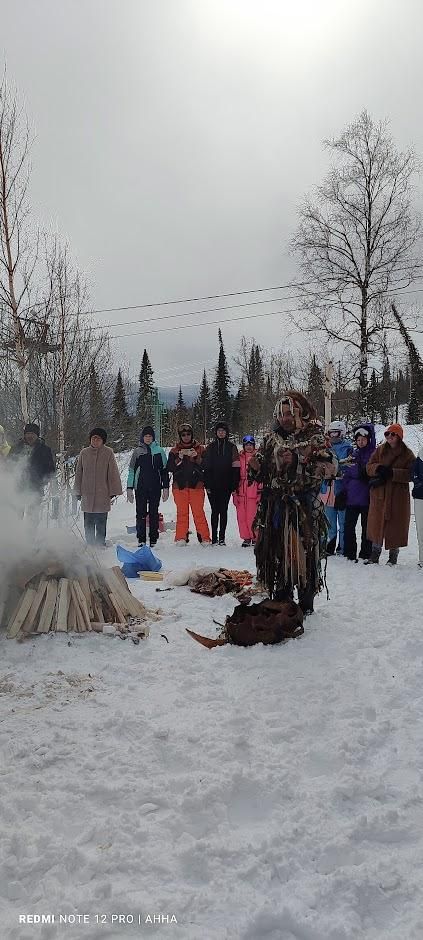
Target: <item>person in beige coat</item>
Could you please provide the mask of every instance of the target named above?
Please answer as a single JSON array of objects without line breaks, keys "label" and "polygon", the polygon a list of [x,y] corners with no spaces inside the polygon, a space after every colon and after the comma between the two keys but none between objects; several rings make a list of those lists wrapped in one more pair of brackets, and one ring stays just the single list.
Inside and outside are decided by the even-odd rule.
[{"label": "person in beige coat", "polygon": [[84,527],[87,544],[105,547],[105,543],[108,512],[111,508],[111,499],[122,494],[122,486],[119,472],[114,453],[110,447],[106,446],[107,432],[101,428],[94,428],[90,434],[90,445],[82,450],[78,458],[74,489],[75,496],[81,500],[81,505],[84,515]]}]

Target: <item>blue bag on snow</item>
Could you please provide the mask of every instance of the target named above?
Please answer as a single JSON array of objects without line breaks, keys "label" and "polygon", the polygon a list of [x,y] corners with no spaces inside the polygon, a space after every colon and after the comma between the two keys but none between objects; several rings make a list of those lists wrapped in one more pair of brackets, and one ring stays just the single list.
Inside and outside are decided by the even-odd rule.
[{"label": "blue bag on snow", "polygon": [[122,571],[126,578],[136,578],[139,571],[151,571],[158,572],[162,567],[162,563],[160,559],[156,557],[148,546],[139,547],[136,551],[130,551],[122,546],[117,544],[116,549],[117,558],[122,564]]}]

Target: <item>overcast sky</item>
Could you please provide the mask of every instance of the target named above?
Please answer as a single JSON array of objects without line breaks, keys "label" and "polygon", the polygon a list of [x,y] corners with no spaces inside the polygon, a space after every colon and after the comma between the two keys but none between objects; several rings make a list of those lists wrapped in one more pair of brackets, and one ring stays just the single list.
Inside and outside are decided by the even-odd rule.
[{"label": "overcast sky", "polygon": [[[32,200],[36,216],[67,238],[81,270],[87,274],[94,308],[104,308],[280,285],[290,281],[296,270],[288,249],[300,200],[323,176],[328,166],[321,139],[336,135],[365,107],[375,119],[389,118],[393,135],[401,149],[411,145],[423,155],[423,125],[421,117],[423,4],[418,0],[68,0],[0,0],[1,24],[0,49],[34,126]],[[158,385],[190,384],[199,380],[203,366],[212,367],[217,355],[217,326],[153,333],[145,332],[195,322],[191,317],[119,326],[126,322],[252,299],[240,297],[206,304],[103,314],[97,319],[112,324],[112,334],[135,334],[113,340],[114,359],[136,373],[144,345],[149,351]],[[235,351],[243,333],[268,346],[279,346],[291,328],[283,317],[272,316],[221,324],[228,355]],[[198,315],[196,322],[239,317],[295,305],[290,301],[266,307],[244,308]]]}]

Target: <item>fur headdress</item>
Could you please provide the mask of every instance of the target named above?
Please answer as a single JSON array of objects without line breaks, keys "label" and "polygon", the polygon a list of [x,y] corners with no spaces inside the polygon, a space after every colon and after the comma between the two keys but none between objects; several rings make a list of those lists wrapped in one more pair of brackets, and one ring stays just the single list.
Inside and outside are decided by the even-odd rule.
[{"label": "fur headdress", "polygon": [[277,419],[282,415],[282,405],[288,404],[293,415],[295,416],[295,411],[298,410],[301,423],[306,423],[316,420],[317,414],[316,410],[307,399],[304,394],[296,390],[288,390],[276,403],[274,411],[274,418]]}]

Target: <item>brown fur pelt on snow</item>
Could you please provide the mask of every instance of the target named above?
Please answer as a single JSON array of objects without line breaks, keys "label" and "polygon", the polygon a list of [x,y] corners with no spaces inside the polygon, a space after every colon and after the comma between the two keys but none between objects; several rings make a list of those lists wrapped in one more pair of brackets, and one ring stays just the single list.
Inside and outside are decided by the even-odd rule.
[{"label": "brown fur pelt on snow", "polygon": [[247,647],[260,643],[267,645],[274,645],[299,636],[304,633],[303,622],[303,614],[300,607],[292,600],[280,601],[267,600],[247,606],[241,603],[236,607],[231,615],[227,617],[224,629],[220,637],[216,639],[204,637],[189,630],[186,631],[201,644],[210,649],[227,643]]},{"label": "brown fur pelt on snow", "polygon": [[225,631],[229,642],[241,646],[249,646],[259,643],[268,644],[276,644],[288,639],[299,636],[304,632],[303,623],[303,614],[300,607],[293,600],[279,601],[266,600],[247,606],[240,604],[226,620]]},{"label": "brown fur pelt on snow", "polygon": [[253,577],[251,573],[247,571],[234,571],[222,568],[218,570],[208,572],[194,571],[188,581],[191,591],[212,597],[232,593],[236,596],[245,598],[246,594],[249,600],[253,592],[251,588]]}]

